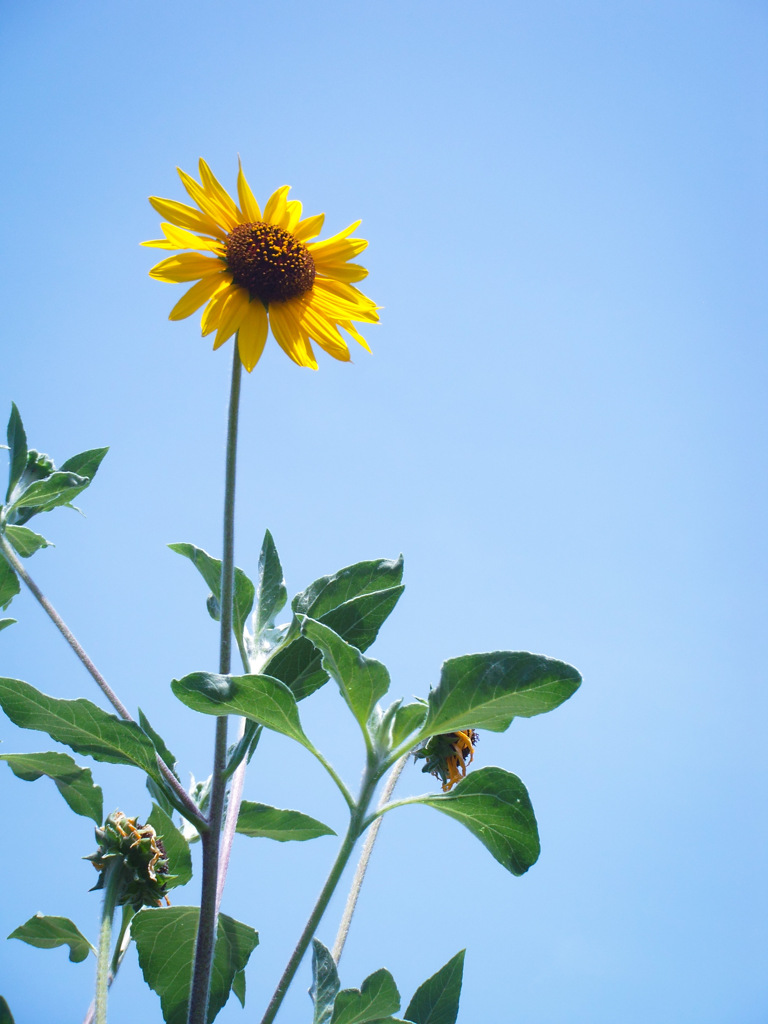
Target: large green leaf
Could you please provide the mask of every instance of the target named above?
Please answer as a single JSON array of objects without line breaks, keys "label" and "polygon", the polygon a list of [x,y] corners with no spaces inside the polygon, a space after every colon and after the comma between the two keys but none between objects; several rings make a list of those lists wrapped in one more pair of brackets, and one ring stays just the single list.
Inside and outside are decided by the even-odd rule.
[{"label": "large green leaf", "polygon": [[14,501],[10,508],[12,514],[10,518],[17,523],[23,523],[36,514],[48,511],[60,506],[70,504],[90,483],[89,479],[78,474],[57,470],[45,478],[31,483]]},{"label": "large green leaf", "polygon": [[7,429],[7,439],[10,450],[9,481],[6,496],[6,502],[10,501],[11,495],[16,485],[20,479],[27,463],[27,440],[22,421],[17,407],[13,402]]},{"label": "large green leaf", "polygon": [[7,1002],[3,996],[0,996],[0,1024],[15,1024],[13,1017]]},{"label": "large green leaf", "polygon": [[378,661],[364,657],[358,649],[348,644],[336,633],[325,625],[313,619],[300,616],[302,633],[322,652],[322,667],[337,683],[344,699],[363,729],[376,702],[387,693],[390,683],[389,673],[384,665]]},{"label": "large green leaf", "polygon": [[[350,571],[359,567],[352,566],[333,577],[325,577],[293,600],[296,613],[286,641],[268,659],[269,672],[289,685],[299,701],[324,684],[329,676],[321,667],[321,654],[307,638],[299,635],[298,615],[307,615],[329,627],[346,641],[361,651],[366,650],[375,640],[381,626],[395,606],[404,588],[399,584],[372,591],[366,589],[335,606],[322,611],[332,601],[350,592],[351,585],[356,581],[360,587],[370,586],[372,569],[364,567],[377,566],[379,571],[373,573],[373,583],[399,579],[402,573],[402,563],[383,560],[376,563],[359,563],[364,569],[358,576]],[[308,595],[325,580],[333,581],[320,589],[315,602]]]},{"label": "large green leaf", "polygon": [[13,597],[17,595],[20,591],[20,585],[15,572],[2,555],[0,555],[0,609],[6,609],[9,605]]},{"label": "large green leaf", "polygon": [[452,732],[458,729],[474,728],[500,732],[506,730],[515,716],[529,717],[552,710],[571,696],[580,685],[581,677],[573,667],[562,662],[524,652],[494,652],[485,654],[465,655],[443,663],[439,685],[429,693],[429,714],[420,736],[424,737]]},{"label": "large green leaf", "polygon": [[16,929],[7,938],[18,939],[37,948],[50,949],[65,945],[70,947],[69,959],[73,962],[80,962],[86,959],[90,951],[96,953],[95,949],[82,934],[72,921],[65,917],[47,916],[38,913]]},{"label": "large green leaf", "polygon": [[159,783],[160,777],[154,749],[149,739],[135,723],[123,721],[84,699],[64,700],[47,696],[23,681],[0,677],[0,706],[16,726],[45,732],[55,740],[69,746],[79,753],[90,755],[96,760],[137,766]]},{"label": "large green leaf", "polygon": [[400,706],[395,713],[392,728],[392,741],[393,747],[397,747],[409,736],[418,730],[425,720],[427,713],[427,703],[421,699],[412,703]]},{"label": "large green leaf", "polygon": [[335,1001],[331,1024],[365,1024],[369,1022],[377,1021],[398,1011],[400,1006],[400,996],[392,975],[385,969],[380,969],[365,979],[360,989],[344,989],[339,992]]},{"label": "large green leaf", "polygon": [[6,761],[11,769],[17,777],[26,781],[35,781],[46,775],[52,780],[68,805],[76,813],[92,819],[99,826],[103,820],[103,796],[101,788],[93,783],[91,769],[79,767],[68,754],[61,752],[44,752],[38,753],[0,755],[0,760]]},{"label": "large green leaf", "polygon": [[174,770],[177,763],[177,759],[168,748],[164,740],[153,728],[141,708],[138,708],[138,714],[139,724],[143,732],[148,736],[157,752],[171,770]]},{"label": "large green leaf", "polygon": [[158,804],[153,804],[153,809],[147,821],[155,830],[161,840],[168,859],[169,872],[172,878],[168,883],[168,888],[173,888],[185,885],[192,878],[192,862],[189,844],[168,814]]},{"label": "large green leaf", "polygon": [[333,1012],[334,1002],[339,991],[340,985],[336,965],[330,952],[316,937],[313,941],[312,972],[312,984],[309,991],[314,1007],[312,1024],[327,1024]]},{"label": "large green leaf", "polygon": [[367,594],[395,587],[401,584],[403,572],[403,560],[401,555],[397,560],[380,559],[360,562],[344,568],[333,574],[319,578],[292,600],[292,608],[296,613],[306,615],[316,619],[354,598]]},{"label": "large green leaf", "polygon": [[[131,932],[136,944],[140,965],[145,981],[160,997],[164,1021],[168,1024],[186,1024],[199,911],[197,907],[175,906],[143,909],[132,919]],[[227,1001],[236,976],[243,970],[258,941],[258,933],[249,926],[222,914],[218,918],[217,934],[212,973],[208,1019],[210,1024]]]},{"label": "large green leaf", "polygon": [[292,810],[283,810],[259,803],[242,800],[238,818],[236,832],[247,836],[268,838],[282,842],[289,841],[303,841],[327,835],[337,835],[333,830],[321,822],[303,813]]},{"label": "large green leaf", "polygon": [[19,555],[23,557],[29,557],[38,550],[53,545],[43,537],[28,528],[21,526],[8,525],[5,529],[5,533],[8,540]]},{"label": "large green leaf", "polygon": [[540,847],[535,815],[525,786],[517,776],[497,767],[485,767],[469,774],[452,790],[446,794],[425,795],[413,801],[429,805],[461,822],[472,832],[504,867],[515,875],[523,875],[538,859]]},{"label": "large green leaf", "polygon": [[462,950],[417,989],[406,1010],[405,1017],[414,1024],[456,1024],[462,983],[463,969],[465,951]]},{"label": "large green leaf", "polygon": [[87,450],[69,458],[61,465],[60,471],[74,473],[87,478],[91,483],[101,463],[109,450],[108,446],[99,448]]},{"label": "large green leaf", "polygon": [[[221,561],[214,558],[204,550],[188,543],[176,543],[168,545],[171,550],[189,559],[198,570],[214,596],[214,618],[220,618],[221,585]],[[233,627],[235,634],[242,637],[247,619],[253,606],[255,591],[254,584],[241,569],[235,567],[234,576]]]},{"label": "large green leaf", "polygon": [[258,568],[258,581],[256,591],[256,607],[254,633],[258,635],[265,627],[273,626],[275,616],[284,606],[287,600],[287,593],[282,568],[274,541],[268,529],[265,534],[260,554]]},{"label": "large green leaf", "polygon": [[265,675],[226,676],[210,673],[197,672],[171,682],[173,692],[185,705],[199,712],[218,716],[234,714],[244,716],[258,722],[272,730],[289,736],[308,748],[312,748],[300,724],[297,704],[293,695],[286,685],[279,680]]}]

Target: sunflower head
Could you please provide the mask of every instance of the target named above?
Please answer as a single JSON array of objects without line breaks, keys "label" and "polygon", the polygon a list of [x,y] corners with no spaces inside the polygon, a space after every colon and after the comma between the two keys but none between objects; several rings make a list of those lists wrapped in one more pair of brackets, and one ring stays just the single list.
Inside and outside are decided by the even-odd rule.
[{"label": "sunflower head", "polygon": [[421,772],[430,773],[441,781],[443,792],[447,792],[466,775],[467,768],[473,759],[475,746],[478,740],[478,733],[473,729],[466,729],[457,732],[430,737],[414,754],[415,760],[426,759]]},{"label": "sunflower head", "polygon": [[105,870],[110,861],[120,863],[121,877],[117,900],[118,905],[130,904],[136,911],[145,906],[159,906],[165,896],[168,882],[174,878],[169,872],[168,861],[162,841],[152,826],[138,824],[137,818],[130,819],[123,812],[115,811],[109,815],[103,828],[97,828],[95,832],[99,847],[96,852],[84,859],[90,860],[100,875],[93,891],[104,887]]},{"label": "sunflower head", "polygon": [[202,335],[214,333],[214,350],[235,334],[242,364],[251,372],[261,356],[269,329],[283,350],[296,364],[317,369],[312,341],[337,360],[349,361],[350,353],[342,331],[368,349],[368,345],[353,323],[377,323],[377,306],[354,286],[368,274],[364,268],[350,261],[367,247],[367,241],[352,236],[360,221],[326,240],[315,241],[323,226],[324,214],[302,218],[302,203],[288,199],[289,186],[283,186],[271,195],[262,213],[240,166],[237,184],[237,204],[223,188],[204,161],[200,160],[200,183],[179,169],[182,182],[195,206],[151,196],[149,201],[165,220],[161,225],[164,238],[142,243],[152,247],[184,251],[161,261],[150,270],[150,276],[163,281],[193,283],[169,313],[172,320],[184,319],[203,307]]}]

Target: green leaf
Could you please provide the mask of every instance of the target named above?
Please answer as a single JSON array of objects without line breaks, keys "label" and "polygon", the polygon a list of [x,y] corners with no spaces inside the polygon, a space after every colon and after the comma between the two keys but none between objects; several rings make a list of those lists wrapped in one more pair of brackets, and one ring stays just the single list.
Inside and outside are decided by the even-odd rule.
[{"label": "green leaf", "polygon": [[292,810],[282,810],[264,804],[247,801],[242,801],[238,818],[236,832],[247,836],[268,838],[282,842],[289,841],[303,841],[327,835],[337,835],[333,830],[321,822],[303,813]]},{"label": "green leaf", "polygon": [[244,716],[258,722],[272,730],[288,736],[310,749],[311,745],[301,726],[296,701],[290,690],[281,681],[266,675],[227,676],[209,673],[198,672],[187,675],[182,680],[173,680],[171,685],[174,693],[186,706],[203,713],[217,716],[235,714]]},{"label": "green leaf", "polygon": [[[186,1024],[199,911],[197,907],[175,906],[143,909],[132,919],[131,932],[136,944],[140,965],[145,981],[160,997],[164,1021],[168,1024]],[[258,933],[248,926],[225,915],[219,915],[212,974],[208,1021],[212,1022],[227,1001],[236,977],[244,968],[258,941]]]},{"label": "green leaf", "polygon": [[494,652],[485,654],[468,655],[447,661],[443,664],[439,685],[428,694],[429,711],[427,720],[420,735],[424,737],[452,732],[460,729],[473,728],[499,732],[506,730],[515,716],[529,717],[552,710],[571,696],[580,685],[581,677],[573,667],[562,662],[524,652]]},{"label": "green leaf", "polygon": [[232,991],[244,1009],[245,1005],[246,987],[246,982],[245,971],[241,970],[235,974],[232,984]]},{"label": "green leaf", "polygon": [[465,951],[462,950],[417,989],[406,1010],[405,1017],[414,1024],[456,1024],[458,1013],[462,981]]},{"label": "green leaf", "polygon": [[90,818],[99,826],[103,820],[103,796],[101,788],[93,783],[91,769],[79,767],[68,754],[61,752],[46,752],[42,753],[16,754],[0,755],[0,760],[5,760],[16,776],[24,781],[35,781],[46,775],[52,780],[68,805],[75,813]]},{"label": "green leaf", "polygon": [[402,556],[395,561],[382,559],[362,562],[349,566],[331,575],[319,578],[293,599],[292,606],[294,612],[318,619],[328,612],[356,597],[397,586],[402,582],[403,562]]},{"label": "green leaf", "polygon": [[37,948],[50,949],[65,945],[70,947],[69,960],[73,962],[81,962],[87,958],[89,952],[97,953],[95,949],[82,934],[72,921],[67,918],[54,916],[46,916],[38,913],[10,934],[9,939],[15,938]]},{"label": "green leaf", "polygon": [[280,560],[271,533],[267,529],[260,553],[258,569],[259,574],[256,592],[255,634],[259,634],[264,628],[273,626],[275,616],[283,607],[288,599]]},{"label": "green leaf", "polygon": [[0,555],[0,609],[7,609],[13,597],[17,595],[20,591],[20,585],[15,572],[5,558]]},{"label": "green leaf", "polygon": [[[138,711],[139,723],[142,730],[150,739],[156,751],[171,770],[174,770],[177,763],[175,756],[170,751],[162,737],[153,729],[149,721],[143,712],[139,707]],[[174,772],[178,779],[178,774]]]},{"label": "green leaf", "polygon": [[[168,545],[171,550],[182,555],[190,560],[198,570],[211,591],[216,603],[216,607],[220,609],[221,591],[221,561],[214,558],[202,549],[187,543],[176,543]],[[254,584],[241,569],[235,567],[234,576],[233,624],[235,634],[242,637],[247,619],[253,605],[255,593]],[[211,614],[218,619],[221,612],[215,615]]]},{"label": "green leaf", "polygon": [[[299,701],[324,684],[328,678],[321,665],[321,653],[306,638],[299,635],[298,615],[305,614],[327,626],[358,650],[367,650],[377,637],[382,625],[397,602],[403,589],[400,585],[373,591],[365,590],[371,583],[371,566],[379,566],[374,575],[374,584],[399,579],[402,571],[402,561],[360,562],[361,570],[357,575],[351,571],[359,567],[352,565],[331,577],[324,577],[294,599],[293,604],[297,610],[286,642],[267,659],[269,674],[289,685]],[[350,587],[354,582],[364,590],[335,606],[323,611],[331,601],[350,592]],[[314,602],[309,595],[313,588],[319,589]],[[318,587],[325,581],[333,581],[326,586]]]},{"label": "green leaf", "polygon": [[314,1005],[312,1024],[327,1024],[331,1017],[333,1010],[334,1002],[339,991],[340,985],[336,965],[330,952],[316,937],[313,941],[312,972],[312,983],[309,993]]},{"label": "green leaf", "polygon": [[20,526],[8,525],[5,529],[5,533],[8,539],[16,551],[22,557],[29,557],[38,550],[53,545],[43,537],[28,528]]},{"label": "green leaf", "polygon": [[421,727],[427,714],[427,703],[421,699],[416,702],[399,707],[395,713],[394,721],[392,729],[392,741],[393,747],[397,747],[409,736]]},{"label": "green leaf", "polygon": [[344,989],[339,992],[335,1001],[331,1024],[365,1024],[390,1015],[398,1011],[400,1006],[400,997],[392,975],[385,969],[380,969],[365,979],[360,989]]},{"label": "green leaf", "polygon": [[179,887],[188,883],[192,877],[192,860],[188,843],[169,815],[157,804],[153,804],[153,808],[147,823],[153,827],[161,839],[168,858],[169,871],[173,878],[167,883],[169,888]]},{"label": "green leaf", "polygon": [[0,677],[0,706],[17,726],[45,732],[58,742],[68,745],[78,753],[86,754],[99,761],[138,766],[158,783],[160,778],[154,749],[149,739],[135,723],[124,721],[108,713],[85,699],[63,700],[47,696],[23,681]]},{"label": "green leaf", "polygon": [[13,618],[2,618],[0,621],[0,632],[4,629],[17,622],[17,620]]},{"label": "green leaf", "polygon": [[22,421],[17,407],[13,402],[7,429],[7,439],[10,450],[9,483],[6,495],[6,502],[10,501],[11,495],[22,475],[27,463],[27,440]]},{"label": "green leaf", "polygon": [[88,450],[71,457],[64,462],[60,468],[62,472],[74,473],[80,476],[88,478],[90,484],[108,451],[109,447],[102,447]]},{"label": "green leaf", "polygon": [[4,997],[0,996],[0,1024],[15,1024],[14,1020],[7,1002]]},{"label": "green leaf", "polygon": [[469,829],[507,870],[516,875],[523,875],[538,859],[540,847],[535,815],[525,786],[517,776],[497,767],[485,767],[469,774],[452,790],[446,794],[425,795],[413,801],[429,805],[459,821]]},{"label": "green leaf", "polygon": [[33,482],[16,498],[9,509],[18,511],[13,520],[18,523],[23,523],[36,514],[48,511],[60,506],[70,504],[90,483],[89,479],[76,474],[57,470],[44,479]]},{"label": "green leaf", "polygon": [[303,633],[322,653],[322,667],[338,683],[342,696],[364,730],[372,709],[380,698],[387,693],[390,683],[389,673],[383,664],[373,659],[365,658],[357,648],[351,646],[327,626],[310,618],[299,616]]}]

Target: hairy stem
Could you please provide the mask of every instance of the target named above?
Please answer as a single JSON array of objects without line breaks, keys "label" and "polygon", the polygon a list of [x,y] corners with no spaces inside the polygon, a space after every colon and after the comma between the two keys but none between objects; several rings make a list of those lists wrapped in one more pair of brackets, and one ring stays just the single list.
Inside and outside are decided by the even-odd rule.
[{"label": "hairy stem", "polygon": [[[130,923],[136,912],[127,903],[123,908],[123,914],[121,928],[114,949],[112,958],[107,977],[107,983],[108,989],[112,984],[128,949],[131,942]],[[96,1011],[95,999],[91,1004],[84,1019],[82,1024],[94,1024]]]},{"label": "hairy stem", "polygon": [[[88,656],[70,629],[30,575],[4,536],[0,532],[0,552],[25,584],[63,636],[110,703],[124,721],[134,722],[133,718]],[[177,809],[201,831],[207,828],[206,820],[200,813],[197,807],[163,759],[157,754],[158,767],[176,798]]]},{"label": "hairy stem", "polygon": [[124,868],[121,860],[117,857],[109,858],[105,868],[103,909],[98,948],[95,999],[95,1024],[107,1024],[107,996],[109,984],[111,936],[113,918],[118,894]]},{"label": "hairy stem", "polygon": [[[214,754],[207,832],[201,836],[203,859],[201,901],[188,1020],[188,1024],[206,1024],[207,1020],[211,975],[214,954],[219,900],[219,854],[226,782],[225,774],[227,747],[227,716],[216,718]],[[233,360],[227,430],[223,527],[223,548],[221,570],[221,601],[219,670],[222,675],[230,674],[233,618],[235,477],[241,372],[241,365],[236,337],[233,347]]]},{"label": "hairy stem", "polygon": [[[338,964],[346,941],[353,916],[370,859],[383,818],[377,818],[371,827],[366,838],[351,886],[332,952],[333,959]],[[389,776],[379,802],[379,809],[387,804],[391,797],[397,782],[408,760],[407,754],[396,763]]]}]

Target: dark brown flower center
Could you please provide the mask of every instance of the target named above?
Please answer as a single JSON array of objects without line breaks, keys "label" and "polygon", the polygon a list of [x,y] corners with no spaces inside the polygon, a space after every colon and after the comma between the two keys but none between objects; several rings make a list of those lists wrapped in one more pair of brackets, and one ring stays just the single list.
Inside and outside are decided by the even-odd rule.
[{"label": "dark brown flower center", "polygon": [[226,238],[226,261],[236,283],[249,290],[252,297],[261,299],[265,304],[275,301],[285,301],[303,294],[312,287],[316,273],[314,262],[308,248],[290,233],[279,227],[262,222],[238,224]]}]

